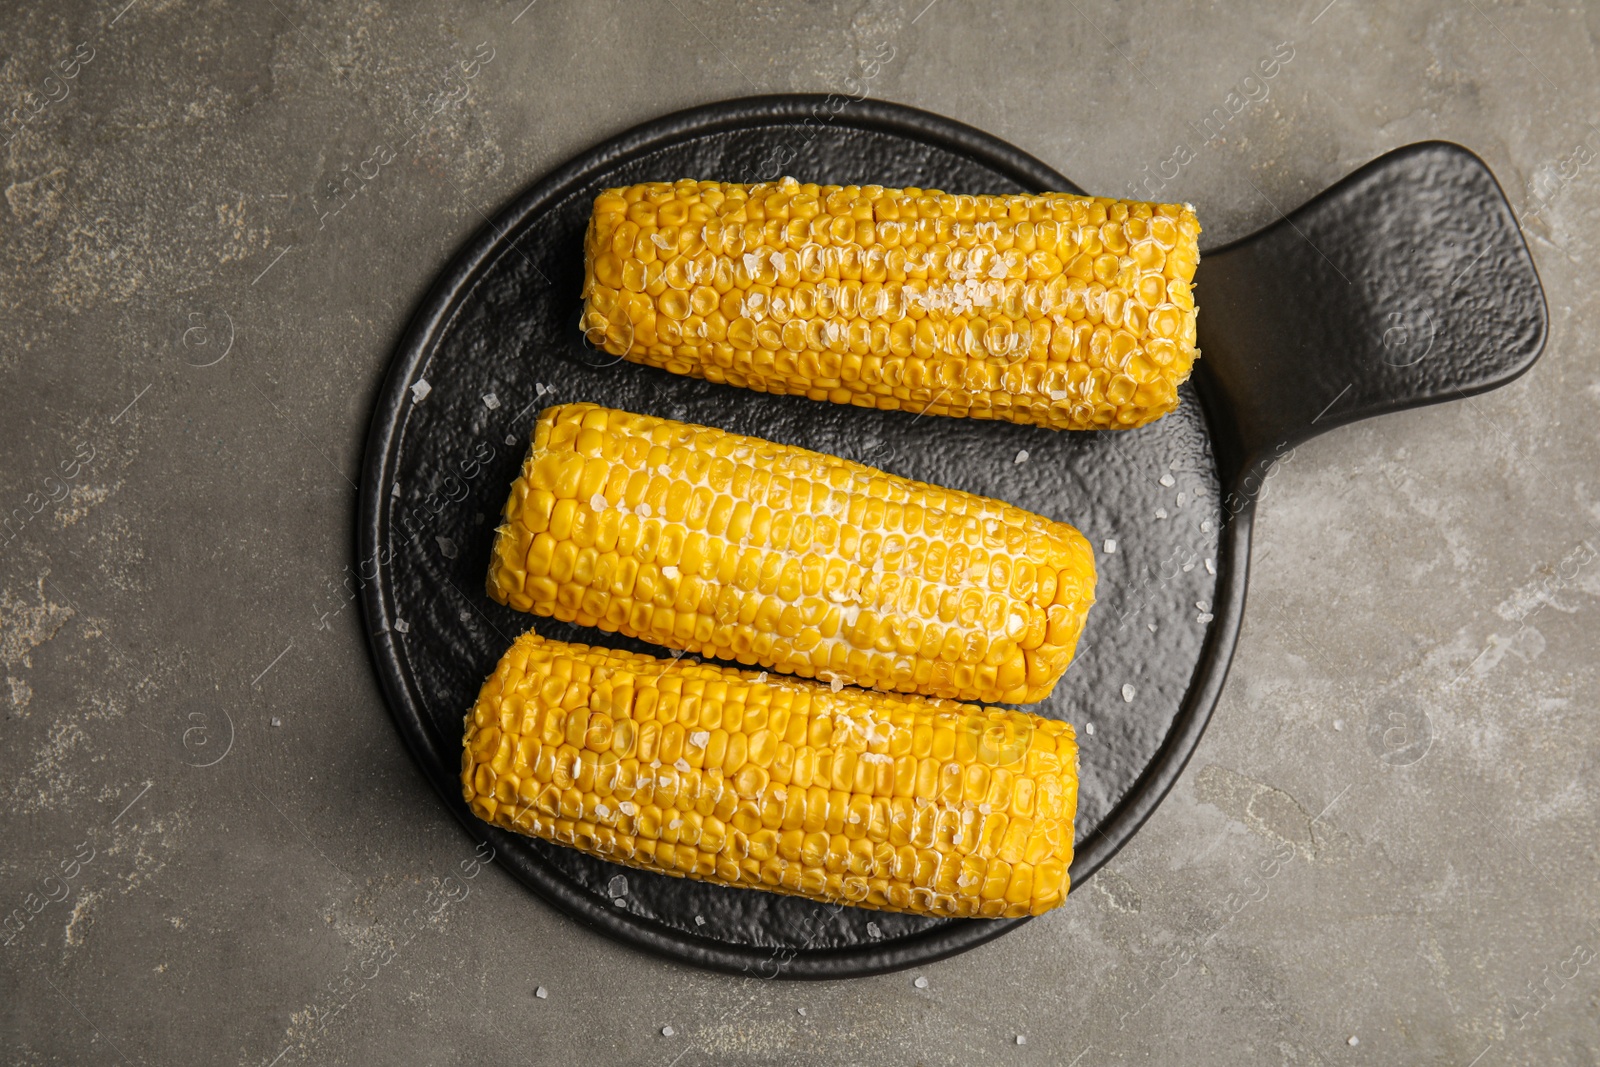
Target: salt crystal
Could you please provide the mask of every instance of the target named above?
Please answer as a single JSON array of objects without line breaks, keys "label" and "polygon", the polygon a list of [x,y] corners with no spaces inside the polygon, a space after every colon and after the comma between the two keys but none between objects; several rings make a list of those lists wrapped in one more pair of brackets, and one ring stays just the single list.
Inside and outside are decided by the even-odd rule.
[{"label": "salt crystal", "polygon": [[1216,573],[1214,562],[1211,558],[1207,558],[1204,562],[1205,567],[1208,574],[1215,575]]},{"label": "salt crystal", "polygon": [[1148,630],[1152,633],[1157,632],[1157,625],[1153,622],[1149,622],[1147,625]]},{"label": "salt crystal", "polygon": [[883,937],[881,930],[875,922],[868,922],[867,929],[870,936],[875,939]]},{"label": "salt crystal", "polygon": [[1103,544],[1103,549],[1106,554],[1115,554],[1117,550],[1117,540],[1114,538],[1107,538]]},{"label": "salt crystal", "polygon": [[1050,390],[1049,393],[1050,398],[1057,401],[1065,399],[1070,395],[1070,391],[1062,389],[1064,390]]},{"label": "salt crystal", "polygon": [[456,545],[452,539],[442,536],[436,536],[436,541],[442,554],[449,559],[455,559],[458,555],[458,550]]},{"label": "salt crystal", "polygon": [[681,573],[677,567],[672,565],[668,565],[661,568],[661,572],[664,577],[670,580],[675,580],[679,578]]},{"label": "salt crystal", "polygon": [[503,442],[508,446],[515,446],[517,442],[517,437],[513,434],[507,434]]},{"label": "salt crystal", "polygon": [[661,1034],[665,1037],[671,1037],[675,1035],[675,1029],[670,1025],[662,1027]]},{"label": "salt crystal", "polygon": [[607,501],[604,495],[598,492],[591,497],[589,504],[592,510],[597,511],[602,511],[606,509],[607,505]]},{"label": "salt crystal", "polygon": [[1201,612],[1208,612],[1211,608],[1210,601],[1202,599],[1196,602],[1195,607]]},{"label": "salt crystal", "polygon": [[799,1015],[804,1016],[807,1014],[807,1009],[804,1007],[800,1007],[796,1010]]},{"label": "salt crystal", "polygon": [[762,683],[766,682],[768,675],[766,671],[762,671],[757,676],[755,680],[758,683]]},{"label": "salt crystal", "polygon": [[1025,1036],[1018,1034],[1015,1038],[1016,1044],[1020,1046],[1026,1044],[1026,1040]]},{"label": "salt crystal", "polygon": [[498,409],[501,405],[499,400],[494,392],[489,392],[481,396],[481,400],[487,409],[492,410]]},{"label": "salt crystal", "polygon": [[830,687],[834,693],[840,692],[844,686],[844,682],[842,678],[835,676],[830,679]]},{"label": "salt crystal", "polygon": [[1333,722],[1333,728],[1337,731],[1342,731],[1344,724],[1343,719],[1335,719]]},{"label": "salt crystal", "polygon": [[705,918],[701,915],[696,915],[694,920],[697,926],[704,926],[706,922]]},{"label": "salt crystal", "polygon": [[1164,487],[1172,487],[1175,483],[1175,479],[1172,474],[1168,473],[1161,476],[1159,483]]},{"label": "salt crystal", "polygon": [[1093,721],[1085,721],[1085,733],[1089,736],[1095,736],[1095,727]]},{"label": "salt crystal", "polygon": [[929,988],[929,982],[927,978],[922,976],[919,976],[914,979],[913,985],[919,989],[925,989]]},{"label": "salt crystal", "polygon": [[469,610],[464,609],[459,612],[459,618],[462,623],[470,623],[472,616]]},{"label": "salt crystal", "polygon": [[1121,688],[1121,695],[1125,702],[1130,703],[1134,700],[1136,694],[1136,690],[1134,686],[1130,684],[1124,684]]},{"label": "salt crystal", "polygon": [[645,502],[641,502],[636,509],[637,513],[644,518],[651,518],[652,510],[649,504]]},{"label": "salt crystal", "polygon": [[394,625],[395,631],[400,633],[405,634],[410,632],[410,625],[403,619],[397,618]]},{"label": "salt crystal", "polygon": [[1178,469],[1180,465],[1180,461],[1176,459],[1169,462],[1169,469],[1174,471]]},{"label": "salt crystal", "polygon": [[616,907],[625,907],[626,903],[625,899],[621,897],[617,897],[612,900]]},{"label": "salt crystal", "polygon": [[432,390],[432,387],[425,378],[420,378],[410,387],[413,394],[413,403],[418,403],[425,399]]},{"label": "salt crystal", "polygon": [[692,770],[691,766],[684,758],[680,757],[674,764],[674,767],[681,772],[687,773]]},{"label": "salt crystal", "polygon": [[536,396],[541,396],[546,392],[547,388],[543,383],[536,382]]},{"label": "salt crystal", "polygon": [[618,874],[611,879],[608,883],[607,889],[610,896],[615,897],[625,896],[628,891],[628,881],[625,875]]},{"label": "salt crystal", "polygon": [[1348,1039],[1347,1044],[1353,1047],[1359,1045],[1359,1038],[1352,1034]]},{"label": "salt crystal", "polygon": [[1195,564],[1192,561],[1187,563],[1182,566],[1181,570],[1186,573],[1190,571],[1194,568]]},{"label": "salt crystal", "polygon": [[666,477],[670,477],[672,473],[670,466],[664,463],[657,467],[657,473]]},{"label": "salt crystal", "polygon": [[1155,513],[1155,517],[1158,519],[1167,519],[1168,514],[1165,508],[1158,508]]},{"label": "salt crystal", "polygon": [[1207,520],[1202,522],[1201,526],[1202,532],[1211,532],[1212,526],[1211,521]]},{"label": "salt crystal", "polygon": [[701,730],[690,735],[690,740],[693,745],[697,747],[704,747],[708,744],[710,737],[709,731]]},{"label": "salt crystal", "polygon": [[535,996],[540,999],[548,999],[548,992],[546,988],[541,985],[536,988],[535,992]]},{"label": "salt crystal", "polygon": [[1019,450],[1014,460],[1014,464],[1020,465],[1028,460],[1029,456],[1029,452],[1026,450]]},{"label": "salt crystal", "polygon": [[392,485],[391,492],[391,497],[394,499],[400,499],[401,496],[400,485],[398,481]]},{"label": "salt crystal", "polygon": [[271,720],[271,726],[275,728],[281,727],[282,723],[280,718],[275,716]]},{"label": "salt crystal", "polygon": [[1178,507],[1184,507],[1188,498],[1186,492],[1181,492],[1177,495],[1176,502]]},{"label": "salt crystal", "polygon": [[1214,615],[1210,613],[1199,613],[1196,618],[1197,623],[1206,624],[1214,620]]}]

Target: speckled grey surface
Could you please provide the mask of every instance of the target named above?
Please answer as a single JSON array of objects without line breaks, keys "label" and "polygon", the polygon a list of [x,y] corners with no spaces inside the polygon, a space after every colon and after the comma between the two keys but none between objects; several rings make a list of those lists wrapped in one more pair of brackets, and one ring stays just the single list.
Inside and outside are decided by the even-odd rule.
[{"label": "speckled grey surface", "polygon": [[[274,3],[251,7],[118,0],[42,6],[0,21],[0,105],[6,106],[0,275],[0,693],[0,914],[21,911],[0,951],[0,1060],[21,1063],[942,1063],[1591,1063],[1600,1057],[1600,928],[1596,758],[1600,359],[1584,335],[1600,308],[1584,270],[1600,243],[1599,14],[1575,5],[1305,3],[1239,11],[1126,2],[968,8],[958,3],[582,5],[566,0],[460,6]],[[575,927],[473,853],[407,756],[380,700],[347,591],[354,490],[370,402],[405,317],[450,252],[526,182],[598,139],[664,111],[729,96],[786,89],[862,93],[941,111],[1009,139],[1098,193],[1149,192],[1196,203],[1211,245],[1255,229],[1387,148],[1435,136],[1464,142],[1489,161],[1519,213],[1551,299],[1551,344],[1531,374],[1492,395],[1343,428],[1293,451],[1258,506],[1250,601],[1232,677],[1190,771],[1140,836],[1056,915],[925,971],[819,986],[730,979],[645,958]]]}]

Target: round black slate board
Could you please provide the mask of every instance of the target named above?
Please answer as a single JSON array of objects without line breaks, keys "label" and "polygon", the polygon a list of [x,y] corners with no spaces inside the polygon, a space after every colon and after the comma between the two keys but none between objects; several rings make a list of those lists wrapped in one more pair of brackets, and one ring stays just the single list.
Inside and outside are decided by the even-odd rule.
[{"label": "round black slate board", "polygon": [[[821,97],[785,96],[736,101],[669,116],[604,144],[532,186],[466,247],[427,296],[398,349],[370,431],[358,547],[373,658],[396,720],[420,764],[471,834],[496,849],[496,861],[555,906],[618,939],[688,963],[767,977],[836,978],[883,972],[943,958],[999,936],[1027,920],[941,920],[822,905],[750,890],[732,890],[614,866],[570,850],[498,831],[470,816],[456,784],[463,715],[505,648],[535,620],[489,601],[482,589],[495,525],[539,409],[554,403],[586,401],[727,429],[843,456],[898,474],[1005,500],[1082,529],[1097,550],[1098,596],[1074,663],[1050,700],[1030,709],[1075,724],[1082,749],[1076,887],[1126,842],[1170,787],[1197,741],[1218,695],[1240,622],[1252,494],[1224,501],[1262,445],[1233,434],[1225,399],[1197,372],[1207,403],[1186,385],[1178,411],[1138,431],[1068,434],[995,422],[880,412],[738,390],[625,363],[586,348],[578,331],[581,243],[593,197],[602,187],[690,176],[758,182],[787,174],[808,182],[932,187],[959,194],[1077,189],[1064,177],[1001,141],[929,113],[868,100],[834,114]],[[539,632],[553,638],[657,652],[645,644],[551,620],[537,620]]]}]

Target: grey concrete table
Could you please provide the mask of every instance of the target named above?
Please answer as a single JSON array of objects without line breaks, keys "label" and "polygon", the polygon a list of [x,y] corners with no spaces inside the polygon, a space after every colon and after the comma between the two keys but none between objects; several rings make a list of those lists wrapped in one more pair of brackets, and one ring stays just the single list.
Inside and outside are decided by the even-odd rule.
[{"label": "grey concrete table", "polygon": [[[1600,356],[1585,338],[1600,314],[1590,266],[1600,254],[1600,9],[1473,0],[1423,5],[1317,0],[1257,5],[891,3],[516,2],[445,4],[77,0],[10,11],[0,38],[0,105],[9,108],[0,205],[0,675],[0,912],[14,915],[0,951],[0,1061],[25,1064],[603,1063],[1500,1064],[1595,1063],[1600,1053],[1600,830],[1596,598],[1600,593]],[[1246,629],[1217,717],[1181,783],[1140,836],[1058,912],[978,951],[920,971],[833,985],[742,981],[648,959],[581,930],[472,852],[405,752],[372,678],[359,617],[343,590],[368,408],[406,314],[454,249],[522,185],[604,136],[673,108],[760,91],[865,92],[942,112],[1010,139],[1094,191],[1194,201],[1213,243],[1253,230],[1378,154],[1416,139],[1453,138],[1486,157],[1520,214],[1551,298],[1552,341],[1531,375],[1481,399],[1378,419],[1304,445],[1279,467],[1262,505]]]}]

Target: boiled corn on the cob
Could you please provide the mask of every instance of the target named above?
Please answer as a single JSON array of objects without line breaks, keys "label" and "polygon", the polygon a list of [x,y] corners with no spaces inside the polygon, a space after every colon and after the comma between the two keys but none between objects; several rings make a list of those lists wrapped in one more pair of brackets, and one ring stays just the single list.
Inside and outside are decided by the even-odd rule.
[{"label": "boiled corn on the cob", "polygon": [[890,475],[841,459],[722,431],[585,404],[547,408],[537,420],[532,449],[507,501],[486,584],[492,598],[516,608],[715,657],[840,683],[965,700],[1016,703],[1043,700],[1068,666],[1095,593],[1093,549],[1077,530],[1003,503]]},{"label": "boiled corn on the cob", "polygon": [[705,181],[656,182],[606,190],[597,197],[586,237],[583,328],[591,344],[631,361],[756,390],[884,409],[1000,419],[1061,429],[1114,429],[1144,425],[1173,409],[1197,352],[1192,282],[1198,259],[1198,223],[1191,207],[1065,195],[952,196],[933,190],[803,184],[785,179],[751,186]]},{"label": "boiled corn on the cob", "polygon": [[1071,726],[1021,712],[824,686],[719,667],[550,641],[530,631],[518,639],[486,682],[466,719],[461,783],[474,814],[500,827],[577,848],[604,859],[674,875],[874,908],[944,916],[1014,917],[1040,913],[1059,904],[1067,891],[1077,794],[1077,750]]}]

